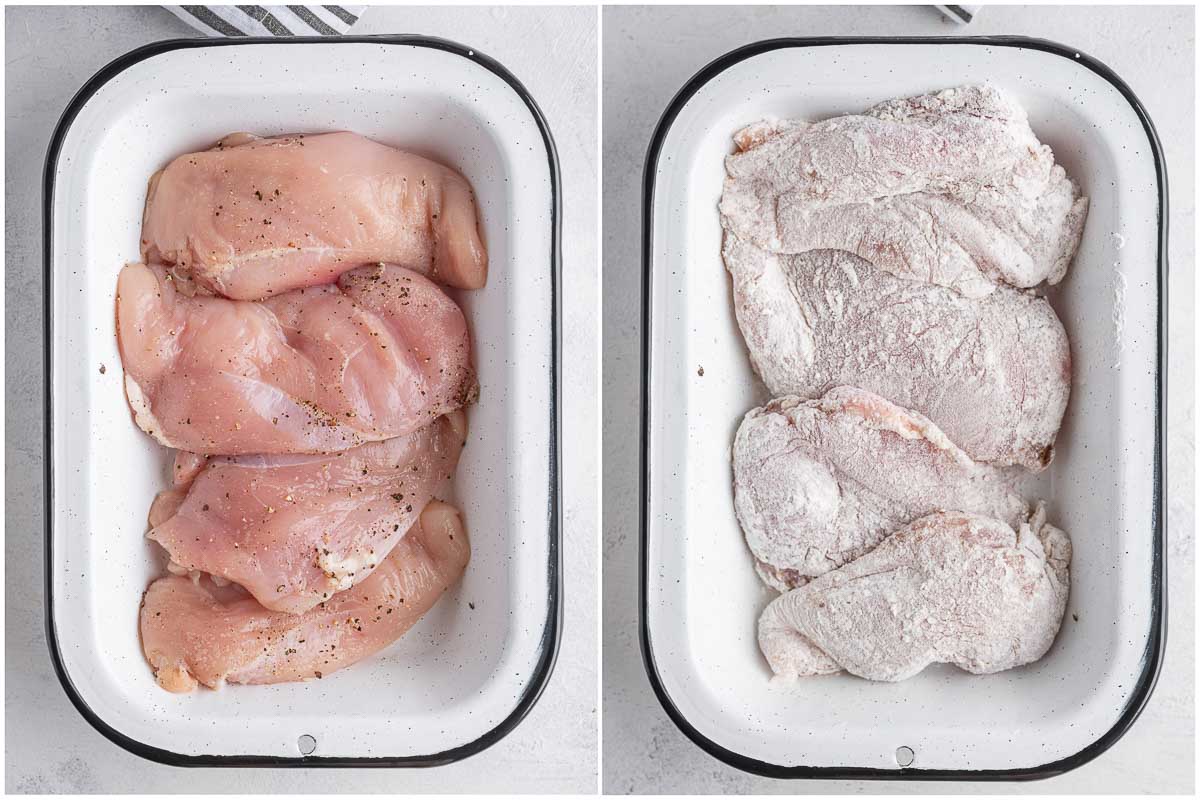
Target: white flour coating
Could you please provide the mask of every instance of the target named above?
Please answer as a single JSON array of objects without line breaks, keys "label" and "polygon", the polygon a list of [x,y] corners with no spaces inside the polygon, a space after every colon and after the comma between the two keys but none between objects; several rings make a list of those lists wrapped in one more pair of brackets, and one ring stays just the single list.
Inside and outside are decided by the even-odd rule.
[{"label": "white flour coating", "polygon": [[970,297],[984,296],[1000,282],[1023,288],[1062,280],[1078,245],[1087,211],[1087,201],[1031,130],[1024,110],[1008,95],[992,86],[970,86],[884,103],[859,114],[814,122],[762,120],[734,134],[739,151],[726,159],[727,176],[720,204],[723,227],[774,253],[800,253],[816,249],[846,249],[897,275],[953,288]]},{"label": "white flour coating", "polygon": [[872,680],[897,681],[914,676],[931,663],[950,663],[975,674],[993,673],[1038,660],[1049,648],[1061,624],[1068,595],[1071,545],[1066,533],[1046,523],[1044,509],[1040,504],[1032,519],[1017,531],[999,520],[958,512],[935,513],[908,525],[862,557],[774,600],[764,611],[759,622],[759,645],[778,680],[844,671]]},{"label": "white flour coating", "polygon": [[837,387],[815,401],[785,396],[747,414],[738,430],[732,452],[736,513],[762,580],[782,593],[860,556],[903,525],[938,510],[956,509],[994,517],[1016,527],[1027,517],[1027,507],[1001,470],[974,462],[928,420],[867,391],[852,387]]},{"label": "white flour coating", "polygon": [[797,256],[768,253],[726,232],[723,253],[733,284],[736,316],[754,366],[773,396],[818,397],[837,385],[857,385],[926,416],[974,460],[1002,465],[1019,464],[1037,472],[1048,464],[1070,391],[1070,351],[1064,328],[1046,300],[1003,285],[983,298],[971,299],[944,287],[901,279],[852,254],[835,250],[814,251]]},{"label": "white flour coating", "polygon": [[885,102],[859,115],[844,115],[813,123],[799,121],[759,124],[738,136],[738,144],[746,149],[727,158],[727,170],[733,178],[752,177],[772,184],[777,196],[785,193],[817,202],[836,203],[929,190],[945,192],[970,182],[982,184],[998,171],[1011,168],[1040,146],[1029,127],[1025,113],[1013,99],[991,86],[951,88],[937,93]]}]

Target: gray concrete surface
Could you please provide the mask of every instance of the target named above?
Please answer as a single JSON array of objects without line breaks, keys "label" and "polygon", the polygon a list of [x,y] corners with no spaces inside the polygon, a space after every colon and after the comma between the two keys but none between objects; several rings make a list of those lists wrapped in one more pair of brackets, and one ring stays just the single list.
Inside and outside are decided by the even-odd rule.
[{"label": "gray concrete surface", "polygon": [[470,44],[501,61],[524,82],[546,114],[558,145],[564,184],[564,351],[565,631],[557,667],[542,699],[520,726],[492,749],[452,766],[423,770],[184,770],[154,764],[127,753],[94,731],[69,703],[53,675],[43,635],[42,550],[42,416],[41,171],[50,132],[71,96],[100,67],[132,48],[155,40],[195,35],[184,23],[157,7],[46,7],[6,9],[6,336],[7,467],[6,472],[6,790],[16,793],[275,793],[593,792],[597,784],[597,566],[599,382],[598,378],[599,282],[597,273],[596,12],[595,8],[372,8],[352,33],[426,33]]},{"label": "gray concrete surface", "polygon": [[[1194,787],[1194,274],[1194,11],[1186,7],[984,7],[977,21],[965,29],[946,22],[930,6],[853,7],[807,6],[803,7],[607,7],[603,11],[604,331],[603,786],[606,793],[955,793],[966,791],[1041,793],[1191,793]],[[639,319],[641,174],[644,154],[655,123],[676,90],[702,66],[731,49],[756,40],[789,35],[950,35],[1027,34],[1070,44],[1107,63],[1133,87],[1154,120],[1165,147],[1170,177],[1171,233],[1168,511],[1170,616],[1168,653],[1158,686],[1139,722],[1111,750],[1074,772],[1044,782],[966,786],[960,784],[773,781],[728,768],[691,744],[662,712],[645,677],[637,645],[637,522]]]}]

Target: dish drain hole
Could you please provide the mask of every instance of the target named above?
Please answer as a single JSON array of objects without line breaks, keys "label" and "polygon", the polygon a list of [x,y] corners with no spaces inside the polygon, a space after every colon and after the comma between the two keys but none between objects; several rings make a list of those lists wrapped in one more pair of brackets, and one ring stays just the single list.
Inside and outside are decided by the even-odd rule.
[{"label": "dish drain hole", "polygon": [[298,748],[301,754],[305,756],[311,755],[316,750],[317,742],[314,736],[304,734],[299,737],[297,741]]},{"label": "dish drain hole", "polygon": [[902,746],[896,749],[895,757],[897,762],[900,767],[905,768],[911,766],[915,760],[915,753],[910,747]]}]

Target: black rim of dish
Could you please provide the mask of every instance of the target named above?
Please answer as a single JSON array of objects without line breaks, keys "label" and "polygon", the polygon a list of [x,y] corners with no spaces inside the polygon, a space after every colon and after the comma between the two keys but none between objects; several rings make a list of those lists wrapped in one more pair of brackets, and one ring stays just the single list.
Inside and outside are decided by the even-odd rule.
[{"label": "black rim of dish", "polygon": [[[92,726],[113,742],[138,756],[174,766],[283,767],[428,767],[448,764],[478,753],[501,740],[517,726],[537,702],[555,665],[562,627],[560,429],[560,370],[561,264],[560,241],[561,211],[560,174],[556,146],[543,113],[522,83],[500,63],[472,48],[441,38],[412,35],[210,39],[205,38],[165,40],[137,48],[106,65],[77,92],[62,115],[50,140],[43,178],[43,231],[45,474],[45,552],[46,636],[55,672],[72,704]],[[52,547],[53,481],[51,360],[52,324],[52,226],[56,166],[63,139],[82,107],[103,86],[126,69],[148,58],[179,49],[252,45],[298,44],[382,44],[422,47],[453,53],[477,64],[502,78],[523,101],[538,127],[546,147],[551,183],[551,243],[550,262],[552,307],[551,330],[551,423],[549,469],[550,501],[547,513],[549,535],[548,584],[548,610],[534,672],[511,712],[498,725],[470,743],[428,755],[393,757],[350,757],[239,755],[185,755],[145,744],[114,729],[95,713],[78,693],[62,661],[53,614]]]},{"label": "black rim of dish", "polygon": [[[768,777],[794,779],[968,780],[975,781],[1024,780],[1042,779],[1065,773],[1097,757],[1121,738],[1139,716],[1153,690],[1160,671],[1166,637],[1166,573],[1163,466],[1165,462],[1166,378],[1168,197],[1166,167],[1161,145],[1150,117],[1130,87],[1105,64],[1077,50],[1052,41],[1018,36],[988,36],[984,37],[829,37],[769,39],[738,48],[709,63],[688,81],[673,98],[658,123],[648,149],[643,173],[641,412],[640,477],[639,633],[643,662],[654,692],[668,716],[690,740],[714,757],[740,770]],[[652,231],[655,176],[663,142],[679,112],[702,87],[726,69],[746,59],[778,49],[862,44],[962,44],[1035,50],[1055,54],[1086,67],[1112,84],[1130,104],[1143,125],[1153,154],[1159,190],[1158,225],[1158,309],[1155,442],[1153,477],[1153,565],[1151,579],[1151,624],[1143,660],[1143,670],[1119,718],[1109,731],[1072,756],[1034,767],[1005,770],[882,769],[855,767],[782,766],[756,759],[721,746],[698,731],[675,706],[661,680],[654,657],[647,616],[647,542],[649,514],[650,358],[651,339]]]}]

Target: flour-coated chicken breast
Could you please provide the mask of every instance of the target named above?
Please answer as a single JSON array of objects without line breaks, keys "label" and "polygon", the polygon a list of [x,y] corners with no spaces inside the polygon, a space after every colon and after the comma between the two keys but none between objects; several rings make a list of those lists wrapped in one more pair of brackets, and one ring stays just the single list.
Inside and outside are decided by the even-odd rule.
[{"label": "flour-coated chicken breast", "polygon": [[926,417],[973,460],[1001,465],[1020,465],[1037,472],[1048,466],[1071,389],[1071,356],[1066,332],[1050,304],[1043,298],[1003,285],[981,298],[969,298],[949,288],[896,276],[849,252],[825,249],[793,256],[771,253],[726,233],[723,254],[733,281],[734,310],[753,365],[773,396],[814,398],[839,385],[858,386]]},{"label": "flour-coated chicken breast", "polygon": [[1045,522],[1045,509],[1039,505],[1032,518],[1015,529],[1000,520],[956,511],[938,512],[912,522],[857,559],[777,598],[761,613],[758,636],[761,649],[776,676],[786,679],[841,671],[878,681],[899,681],[913,676],[932,663],[949,663],[976,674],[989,674],[1036,661],[1048,651],[1062,623],[1069,591],[1070,540],[1064,532]]},{"label": "flour-coated chicken breast", "polygon": [[957,509],[996,518],[1016,527],[1027,517],[1027,507],[1003,470],[973,461],[927,419],[866,390],[846,386],[834,388],[816,400],[782,397],[747,413],[737,431],[732,451],[735,511],[763,581],[782,592],[856,559],[903,525],[938,510]]},{"label": "flour-coated chicken breast", "polygon": [[1046,146],[1037,140],[1024,110],[1009,93],[988,85],[960,87],[882,103],[859,114],[838,116],[812,123],[792,120],[759,122],[734,135],[739,151],[727,157],[727,177],[719,206],[724,228],[771,252],[795,254],[822,249],[847,250],[900,277],[942,285],[977,298],[1001,286],[1030,287],[1063,279],[1079,243],[1089,204]]}]

